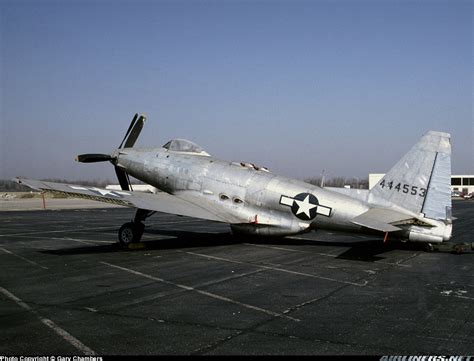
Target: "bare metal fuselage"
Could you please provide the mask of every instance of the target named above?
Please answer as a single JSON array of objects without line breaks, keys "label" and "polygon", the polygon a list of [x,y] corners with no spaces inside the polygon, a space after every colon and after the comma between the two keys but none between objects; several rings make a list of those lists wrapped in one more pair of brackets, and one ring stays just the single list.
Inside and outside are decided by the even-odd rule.
[{"label": "bare metal fuselage", "polygon": [[[368,210],[368,206],[359,200],[300,181],[279,176],[245,163],[223,161],[212,157],[169,151],[163,148],[153,148],[151,149],[123,149],[118,155],[117,165],[124,168],[132,176],[170,194],[203,203],[224,214],[235,215],[237,220],[247,219],[247,223],[241,222],[232,224],[233,230],[252,234],[281,236],[294,234],[319,228],[343,230],[357,232],[363,228],[349,221]],[[318,212],[313,220],[299,219],[292,211],[290,205],[283,204],[282,196],[290,198],[301,193],[310,193],[317,198],[319,205],[323,211]]]}]

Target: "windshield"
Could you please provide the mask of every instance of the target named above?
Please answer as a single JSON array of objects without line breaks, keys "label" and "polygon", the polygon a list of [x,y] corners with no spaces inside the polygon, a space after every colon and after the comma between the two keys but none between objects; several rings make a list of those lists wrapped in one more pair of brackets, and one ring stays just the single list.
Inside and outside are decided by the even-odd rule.
[{"label": "windshield", "polygon": [[203,150],[200,146],[188,140],[182,139],[174,139],[164,144],[163,148],[173,151],[181,152],[194,153],[205,155],[209,155],[208,153]]}]

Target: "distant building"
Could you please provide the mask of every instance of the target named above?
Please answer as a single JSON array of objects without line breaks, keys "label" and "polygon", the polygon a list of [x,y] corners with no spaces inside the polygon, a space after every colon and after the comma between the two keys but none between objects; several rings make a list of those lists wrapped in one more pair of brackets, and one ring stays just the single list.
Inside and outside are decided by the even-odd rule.
[{"label": "distant building", "polygon": [[474,192],[474,175],[452,175],[451,178],[451,187],[452,191],[457,191],[463,194],[468,194],[472,192]]},{"label": "distant building", "polygon": [[[451,191],[459,192],[462,194],[468,194],[474,191],[474,175],[451,175]],[[377,173],[370,173],[369,176],[369,190],[374,186],[382,179],[385,174]]]},{"label": "distant building", "polygon": [[373,188],[373,186],[374,186],[382,179],[385,174],[383,173],[372,173],[370,174],[369,175],[369,189]]}]

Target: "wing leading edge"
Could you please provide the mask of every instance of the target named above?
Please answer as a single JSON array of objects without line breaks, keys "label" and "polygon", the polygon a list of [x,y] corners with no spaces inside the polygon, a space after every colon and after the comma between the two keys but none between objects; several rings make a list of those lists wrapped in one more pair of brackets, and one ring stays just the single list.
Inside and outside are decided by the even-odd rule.
[{"label": "wing leading edge", "polygon": [[78,185],[40,181],[20,178],[16,178],[15,181],[34,189],[46,192],[65,195],[73,197],[87,199],[129,207],[138,208],[167,213],[229,223],[225,217],[215,214],[196,204],[182,199],[164,192],[155,194],[127,191],[116,191]]}]

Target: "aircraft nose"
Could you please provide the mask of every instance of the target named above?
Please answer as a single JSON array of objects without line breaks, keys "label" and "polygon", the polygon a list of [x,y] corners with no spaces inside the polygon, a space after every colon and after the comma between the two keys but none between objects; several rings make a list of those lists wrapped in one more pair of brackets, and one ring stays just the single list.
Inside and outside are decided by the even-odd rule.
[{"label": "aircraft nose", "polygon": [[111,154],[111,157],[115,160],[117,160],[119,156],[120,152],[120,150],[119,149],[115,149]]},{"label": "aircraft nose", "polygon": [[129,149],[116,149],[112,154],[113,160],[113,164],[120,167],[124,169],[127,169],[130,165],[132,163],[136,160],[136,154],[133,150]]}]

